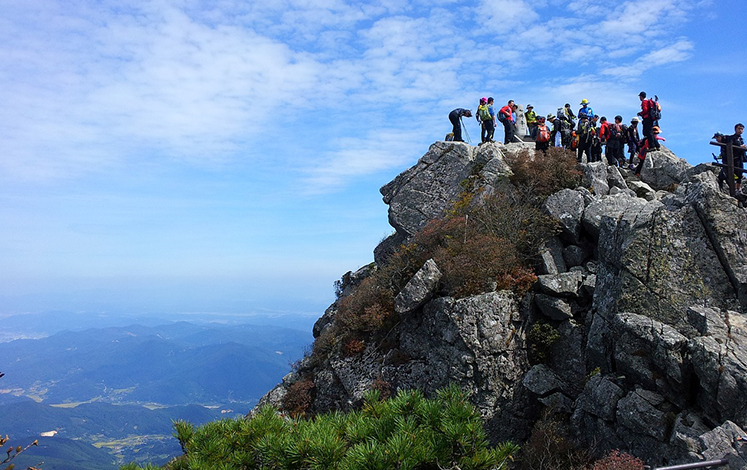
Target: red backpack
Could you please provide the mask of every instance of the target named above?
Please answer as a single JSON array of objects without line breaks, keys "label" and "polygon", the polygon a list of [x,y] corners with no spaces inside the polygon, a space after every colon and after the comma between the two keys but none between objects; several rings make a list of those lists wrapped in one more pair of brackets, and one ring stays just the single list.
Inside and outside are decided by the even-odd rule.
[{"label": "red backpack", "polygon": [[538,126],[538,133],[536,141],[542,143],[549,142],[550,140],[550,132],[546,125],[543,124]]}]

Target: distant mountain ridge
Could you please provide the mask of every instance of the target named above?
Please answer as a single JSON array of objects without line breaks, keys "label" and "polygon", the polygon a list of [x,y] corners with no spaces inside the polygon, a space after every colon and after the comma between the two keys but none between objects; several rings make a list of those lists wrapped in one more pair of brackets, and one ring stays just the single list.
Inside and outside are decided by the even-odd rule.
[{"label": "distant mountain ridge", "polygon": [[[41,458],[45,470],[114,469],[119,464],[129,461],[163,463],[180,453],[178,442],[172,436],[172,420],[186,420],[198,425],[226,417],[244,416],[262,395],[290,370],[290,363],[299,359],[311,340],[310,332],[274,326],[172,323],[156,325],[133,325],[60,332],[47,337],[0,343],[0,371],[6,375],[0,379],[0,433],[11,436],[14,445],[40,439],[40,445],[19,456],[16,468],[38,465]],[[40,433],[50,433],[52,437],[42,437]]]},{"label": "distant mountain ridge", "polygon": [[[98,400],[115,403],[143,403],[152,402],[168,405],[199,403],[214,404],[235,401],[251,402],[259,398],[274,381],[288,370],[290,363],[300,357],[309,340],[309,334],[296,330],[252,325],[230,326],[217,325],[209,326],[178,322],[154,327],[137,325],[61,333],[37,340],[20,340],[0,344],[0,357],[4,358],[2,366],[5,375],[1,389],[53,404]],[[0,403],[6,400],[4,394],[0,394]]]}]

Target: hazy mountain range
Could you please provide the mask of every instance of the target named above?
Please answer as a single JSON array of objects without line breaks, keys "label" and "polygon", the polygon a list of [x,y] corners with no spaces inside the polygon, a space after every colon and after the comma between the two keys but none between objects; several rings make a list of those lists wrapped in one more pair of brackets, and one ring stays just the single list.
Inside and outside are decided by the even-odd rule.
[{"label": "hazy mountain range", "polygon": [[[312,336],[309,331],[265,325],[171,322],[155,319],[142,319],[144,324],[57,331],[63,327],[80,328],[79,315],[61,313],[57,315],[23,315],[4,318],[0,330],[7,337],[34,337],[56,330],[51,336],[0,343],[0,371],[6,375],[0,379],[0,433],[11,435],[13,445],[22,445],[40,438],[40,445],[30,449],[17,459],[17,468],[44,462],[44,469],[114,468],[116,464],[129,460],[165,461],[181,452],[172,434],[172,420],[183,419],[199,424],[221,418],[239,416],[250,410],[259,398],[290,370],[290,364],[301,357]],[[107,319],[90,318],[92,324],[106,325]],[[116,323],[125,319],[108,319]]]}]

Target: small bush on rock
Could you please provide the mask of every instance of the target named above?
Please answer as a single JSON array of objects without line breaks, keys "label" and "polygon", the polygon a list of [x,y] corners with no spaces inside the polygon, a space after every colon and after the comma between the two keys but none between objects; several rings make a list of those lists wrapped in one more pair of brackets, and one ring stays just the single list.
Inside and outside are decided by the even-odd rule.
[{"label": "small bush on rock", "polygon": [[290,385],[282,399],[282,409],[293,417],[300,416],[304,416],[311,406],[313,399],[313,394],[315,386],[313,380],[309,379],[305,379],[296,382]]},{"label": "small bush on rock", "polygon": [[613,450],[603,458],[595,462],[592,470],[642,470],[645,468],[644,463],[642,460],[631,455],[617,450]]},{"label": "small bush on rock", "polygon": [[548,360],[550,351],[554,343],[560,338],[560,334],[557,329],[548,323],[538,322],[531,327],[527,335],[527,341],[529,345],[530,360],[535,363],[543,363]]},{"label": "small bush on rock", "polygon": [[513,172],[511,180],[515,185],[528,187],[539,197],[544,198],[564,188],[576,188],[581,182],[582,173],[578,168],[577,159],[573,153],[562,148],[551,147],[546,153],[533,153],[526,149],[516,153],[509,154],[505,157]]},{"label": "small bush on rock", "polygon": [[530,437],[522,448],[518,468],[524,470],[554,470],[558,469],[575,470],[587,470],[590,460],[588,454],[575,446],[570,438],[566,425],[548,412],[534,424]]}]

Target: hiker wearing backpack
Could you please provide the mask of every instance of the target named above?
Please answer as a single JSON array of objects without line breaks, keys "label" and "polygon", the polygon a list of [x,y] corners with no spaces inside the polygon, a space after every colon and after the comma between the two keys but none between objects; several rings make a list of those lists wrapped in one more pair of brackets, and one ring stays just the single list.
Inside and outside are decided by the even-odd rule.
[{"label": "hiker wearing backpack", "polygon": [[630,158],[629,163],[631,170],[635,168],[635,164],[634,160],[638,152],[639,148],[639,144],[640,138],[637,126],[640,120],[636,117],[632,117],[630,126],[628,126],[627,131],[625,137],[628,144],[628,150]]},{"label": "hiker wearing backpack", "polygon": [[561,144],[557,145],[572,151],[573,129],[573,124],[571,118],[568,117],[565,111],[571,106],[569,104],[567,108],[558,108],[558,114],[556,118],[556,127],[560,134]]},{"label": "hiker wearing backpack", "polygon": [[533,106],[529,103],[526,108],[528,110],[524,113],[526,120],[527,124],[530,138],[536,141],[538,121],[536,113],[533,109]]},{"label": "hiker wearing backpack", "polygon": [[562,141],[560,129],[560,120],[556,116],[552,114],[548,114],[546,120],[548,123],[548,129],[552,124],[552,129],[550,133],[550,145],[554,147],[562,147]]},{"label": "hiker wearing backpack", "polygon": [[638,114],[642,119],[642,130],[643,136],[649,140],[650,149],[660,150],[660,145],[655,137],[653,132],[654,122],[660,118],[660,107],[657,100],[651,99],[646,99],[647,95],[645,91],[639,92],[639,98],[641,102],[641,110]]},{"label": "hiker wearing backpack", "polygon": [[614,123],[608,124],[608,131],[606,155],[607,160],[609,165],[616,166],[614,165],[625,166],[625,159],[623,151],[624,137],[624,127],[622,124],[622,116],[618,115],[614,119]]},{"label": "hiker wearing backpack", "polygon": [[462,108],[456,108],[449,113],[449,119],[453,126],[453,141],[460,142],[465,142],[462,138],[462,134],[460,118],[463,117],[472,117],[471,110]]},{"label": "hiker wearing backpack", "polygon": [[[640,177],[640,173],[642,169],[644,162],[648,152],[649,151],[655,149],[651,145],[649,140],[645,137],[641,139],[639,145],[640,149],[639,154],[639,162],[634,171],[636,177]],[[652,135],[654,135],[655,140],[666,140],[666,139],[658,135],[660,132],[659,126],[654,126],[652,130]]]},{"label": "hiker wearing backpack", "polygon": [[588,119],[586,115],[580,115],[578,127],[576,131],[577,141],[578,139],[577,150],[577,158],[578,162],[582,163],[584,162],[583,158],[584,152],[586,155],[586,162],[592,162],[591,150],[593,135],[595,134],[595,130],[593,127],[592,121]]},{"label": "hiker wearing backpack", "polygon": [[[565,116],[567,120],[570,124],[572,129],[574,128],[576,123],[575,122],[576,117],[571,108],[571,107],[570,103],[565,103],[564,108],[563,115]],[[559,118],[561,114],[559,111],[558,116]]]},{"label": "hiker wearing backpack", "polygon": [[580,104],[582,107],[579,109],[578,114],[579,119],[580,119],[585,116],[589,120],[593,117],[594,113],[592,108],[588,105],[590,104],[588,100],[583,98]]},{"label": "hiker wearing backpack", "polygon": [[546,124],[544,116],[540,116],[537,120],[537,135],[535,141],[535,150],[545,151],[550,147],[551,134]]},{"label": "hiker wearing backpack", "polygon": [[591,158],[588,162],[597,162],[601,161],[602,151],[602,143],[600,138],[599,115],[593,115],[591,119],[590,132],[590,137],[591,141],[590,148],[590,154]]},{"label": "hiker wearing backpack", "polygon": [[599,138],[601,146],[601,154],[606,154],[607,143],[609,136],[609,124],[606,117],[602,116],[599,120]]},{"label": "hiker wearing backpack", "polygon": [[489,112],[488,105],[488,99],[484,97],[480,99],[480,103],[475,117],[480,124],[481,128],[481,142],[484,143],[488,141],[490,136],[490,129],[493,122]]},{"label": "hiker wearing backpack", "polygon": [[504,143],[506,144],[510,143],[514,141],[514,136],[515,126],[513,118],[513,114],[515,105],[513,100],[509,100],[506,106],[502,107],[499,111],[498,116],[498,120],[503,124],[504,128]]}]

